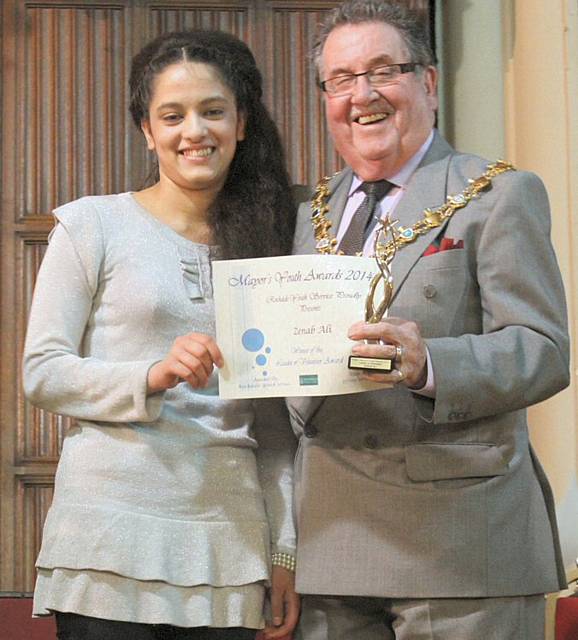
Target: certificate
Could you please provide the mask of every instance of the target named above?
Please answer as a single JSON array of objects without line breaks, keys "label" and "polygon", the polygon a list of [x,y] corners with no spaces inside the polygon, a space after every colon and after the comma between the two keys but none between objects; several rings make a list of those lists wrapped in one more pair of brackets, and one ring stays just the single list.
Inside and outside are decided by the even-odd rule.
[{"label": "certificate", "polygon": [[360,392],[383,387],[377,383],[362,380],[359,373],[348,368],[348,357],[354,343],[347,336],[349,326],[364,318],[364,306],[369,284],[378,268],[374,259],[351,256],[300,255],[282,257],[218,261],[213,263],[217,342],[223,354],[225,365],[219,372],[219,393],[222,398],[331,395]]}]

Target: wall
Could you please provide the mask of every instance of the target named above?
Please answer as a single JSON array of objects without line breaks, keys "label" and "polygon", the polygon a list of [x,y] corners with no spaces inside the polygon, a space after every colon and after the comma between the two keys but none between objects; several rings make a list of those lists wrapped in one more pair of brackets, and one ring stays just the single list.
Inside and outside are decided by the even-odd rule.
[{"label": "wall", "polygon": [[578,198],[578,7],[574,0],[444,0],[437,5],[440,12],[442,54],[444,119],[442,123],[449,138],[456,147],[491,158],[505,157],[518,167],[538,173],[546,184],[552,207],[552,237],[566,287],[572,342],[572,382],[570,387],[550,400],[532,408],[529,413],[532,442],[551,481],[556,500],[564,556],[567,567],[571,567],[578,556],[578,346],[578,259],[577,208]]}]

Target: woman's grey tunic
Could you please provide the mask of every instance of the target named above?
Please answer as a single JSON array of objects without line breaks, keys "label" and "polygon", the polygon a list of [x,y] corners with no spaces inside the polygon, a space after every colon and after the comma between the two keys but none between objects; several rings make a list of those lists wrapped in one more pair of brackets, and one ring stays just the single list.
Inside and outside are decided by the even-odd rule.
[{"label": "woman's grey tunic", "polygon": [[249,401],[220,400],[215,372],[207,389],[195,390],[184,382],[163,393],[146,396],[147,370],[168,353],[176,336],[192,332],[215,335],[211,267],[215,249],[186,240],[145,211],[129,193],[117,195],[82,198],[54,211],[58,221],[38,277],[25,349],[24,382],[28,399],[45,409],[77,418],[77,426],[67,433],[56,477],[54,500],[45,523],[34,609],[37,615],[56,609],[111,619],[185,626],[261,626],[263,584],[268,578],[270,552],[293,552],[295,541],[291,518],[290,495],[292,452],[289,434],[276,434],[274,421],[253,423],[253,407]]}]

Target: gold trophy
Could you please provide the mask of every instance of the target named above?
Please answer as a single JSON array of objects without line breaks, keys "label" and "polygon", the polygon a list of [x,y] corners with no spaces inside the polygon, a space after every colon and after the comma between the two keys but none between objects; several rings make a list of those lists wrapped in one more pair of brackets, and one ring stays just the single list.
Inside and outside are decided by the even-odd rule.
[{"label": "gold trophy", "polygon": [[[375,234],[374,249],[375,259],[379,269],[378,273],[372,278],[365,304],[365,321],[369,323],[379,323],[388,310],[393,297],[393,278],[390,267],[397,250],[399,232],[394,226],[398,221],[391,221],[389,215],[384,219],[378,219],[378,224]],[[388,373],[394,369],[394,358],[382,358],[351,355],[348,362],[349,369]],[[380,283],[383,283],[383,298],[376,305],[376,296]],[[366,341],[366,343],[376,343],[379,341]]]}]

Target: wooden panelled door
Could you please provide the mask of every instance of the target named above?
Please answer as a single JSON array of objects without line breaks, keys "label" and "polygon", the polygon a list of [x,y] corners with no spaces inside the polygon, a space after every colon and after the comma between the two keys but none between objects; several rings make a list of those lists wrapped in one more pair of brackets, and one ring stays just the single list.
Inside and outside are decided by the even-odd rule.
[{"label": "wooden panelled door", "polygon": [[[311,184],[339,167],[339,160],[326,133],[321,101],[308,55],[321,14],[337,2],[331,0],[2,0],[0,5],[1,107],[1,172],[0,355],[1,371],[0,404],[0,592],[31,592],[34,584],[34,562],[40,543],[42,524],[52,496],[53,479],[62,439],[71,420],[32,407],[22,396],[20,363],[29,306],[36,276],[53,223],[51,209],[84,195],[121,192],[140,188],[149,169],[144,141],[129,121],[127,83],[131,57],[152,37],[169,30],[185,28],[217,28],[234,33],[249,44],[264,75],[266,101],[284,139],[289,169],[295,183]],[[425,0],[410,3],[426,8]]]}]

